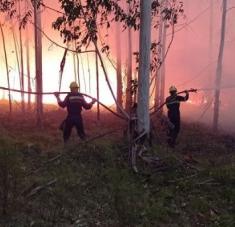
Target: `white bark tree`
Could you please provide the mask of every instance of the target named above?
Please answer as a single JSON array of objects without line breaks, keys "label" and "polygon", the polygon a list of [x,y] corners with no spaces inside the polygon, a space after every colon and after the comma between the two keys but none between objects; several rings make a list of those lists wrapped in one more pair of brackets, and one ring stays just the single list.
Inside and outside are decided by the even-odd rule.
[{"label": "white bark tree", "polygon": [[138,87],[138,104],[137,108],[138,126],[138,130],[139,134],[149,134],[150,130],[149,104],[149,83],[150,63],[150,59],[151,37],[151,8],[152,0],[140,0],[140,33],[139,54],[140,52],[139,60],[139,64]]},{"label": "white bark tree", "polygon": [[219,114],[220,104],[220,88],[222,76],[222,66],[223,62],[224,44],[225,38],[226,24],[227,6],[227,0],[223,0],[223,8],[221,24],[221,37],[220,42],[219,53],[217,63],[216,73],[215,86],[215,98],[214,109],[213,124],[213,128],[216,132],[218,129]]}]

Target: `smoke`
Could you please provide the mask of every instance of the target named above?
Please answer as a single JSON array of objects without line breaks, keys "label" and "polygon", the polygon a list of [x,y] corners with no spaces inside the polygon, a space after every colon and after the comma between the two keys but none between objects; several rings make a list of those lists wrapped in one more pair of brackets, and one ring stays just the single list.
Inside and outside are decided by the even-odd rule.
[{"label": "smoke", "polygon": [[[189,102],[181,105],[182,119],[192,122],[201,122],[211,126],[212,124],[214,101],[214,91],[220,87],[215,86],[215,77],[219,48],[221,25],[222,1],[213,1],[214,7],[212,16],[212,28],[210,28],[210,0],[198,1],[188,0],[185,12],[188,21],[195,17],[196,19],[175,35],[174,43],[167,59],[167,76],[167,86],[173,84],[177,85],[179,90],[184,90],[192,87],[198,89],[198,93],[191,95]],[[227,15],[227,23],[225,36],[224,57],[222,67],[222,74],[220,102],[219,125],[220,129],[228,131],[235,131],[235,100],[232,98],[235,94],[235,79],[234,81],[235,67],[233,59],[235,48],[235,22],[233,19],[235,15],[235,11],[231,9]],[[235,1],[229,1],[228,8],[235,6]]]}]

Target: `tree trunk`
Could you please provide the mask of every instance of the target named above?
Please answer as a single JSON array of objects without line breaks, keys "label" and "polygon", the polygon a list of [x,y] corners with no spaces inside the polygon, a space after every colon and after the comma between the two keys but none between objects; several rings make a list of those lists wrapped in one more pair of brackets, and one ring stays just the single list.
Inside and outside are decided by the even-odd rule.
[{"label": "tree trunk", "polygon": [[[4,53],[5,60],[6,72],[7,76],[8,88],[11,89],[10,84],[9,70],[8,61],[6,47],[5,38],[1,22],[0,24],[0,28],[2,36],[2,38]],[[11,117],[12,111],[12,107],[11,94],[10,89],[8,93],[9,99],[9,111]]]},{"label": "tree trunk", "polygon": [[[20,70],[21,68],[20,73],[20,79],[21,87],[22,91],[26,90],[24,88],[24,65],[23,52],[22,35],[22,31],[20,27],[19,29],[19,33],[20,49]],[[24,98],[25,96],[23,92],[22,93],[22,101],[21,99],[22,106],[21,106],[23,114],[25,111],[25,98]],[[19,18],[21,18],[21,1],[18,1]]]},{"label": "tree trunk", "polygon": [[[166,33],[167,29],[166,25],[166,21],[161,17],[160,21],[159,32],[159,36],[158,40],[159,46],[159,58],[161,62],[161,64],[158,69],[156,73],[156,82],[155,101],[155,112],[161,104],[164,103],[165,99],[165,60],[164,58],[166,50]],[[161,3],[164,8],[167,5],[167,1],[165,0],[161,2]],[[162,108],[160,111],[160,114],[162,114],[163,110]]]},{"label": "tree trunk", "polygon": [[141,0],[140,3],[140,38],[139,51],[140,55],[139,64],[138,87],[138,103],[137,107],[138,129],[138,134],[149,134],[150,130],[149,104],[149,81],[150,63],[150,59],[151,37],[151,6],[152,0]]},{"label": "tree trunk", "polygon": [[[117,101],[118,105],[122,107],[122,75],[121,57],[121,51],[120,30],[120,26],[119,22],[117,22],[116,27],[116,42],[117,60],[117,68],[116,72],[117,84]],[[119,109],[117,105],[117,112],[121,113],[120,112],[120,107]]]},{"label": "tree trunk", "polygon": [[80,88],[81,86],[80,73],[80,66],[79,57],[77,53],[76,53],[77,67],[77,79],[79,86]]},{"label": "tree trunk", "polygon": [[[30,91],[32,91],[31,86],[31,78],[30,63],[30,56],[29,41],[28,26],[27,24],[26,31],[26,54],[27,72],[28,92],[32,92]],[[28,96],[28,111],[31,111],[31,94],[29,93]]]},{"label": "tree trunk", "polygon": [[[78,84],[78,77],[77,73],[78,73],[77,69],[76,54],[77,53],[73,52],[73,61],[74,75],[74,82],[75,80]],[[73,42],[73,46],[75,50],[76,48],[76,42]]]},{"label": "tree trunk", "polygon": [[[156,72],[155,79],[156,86],[155,89],[155,103],[154,108],[155,106],[154,110],[156,111],[161,104],[160,101],[160,92],[161,86],[160,71],[161,65],[160,65]],[[163,20],[161,16],[160,20],[159,29],[158,39],[159,49],[158,53],[159,51],[159,59],[162,60],[162,46],[161,48],[162,43],[163,25]]]},{"label": "tree trunk", "polygon": [[84,88],[85,93],[87,93],[87,89],[86,80],[85,71],[83,61],[83,57],[82,59],[81,55],[79,55],[78,58],[80,57],[79,61],[81,64],[82,74],[83,78]]},{"label": "tree trunk", "polygon": [[[210,0],[210,7],[209,24],[209,30],[208,43],[209,47],[208,60],[208,64],[211,64],[214,54],[213,56],[213,41],[214,23],[214,0]],[[207,83],[208,83],[207,87],[214,86],[211,83],[212,80],[213,82],[214,75],[213,77],[214,72],[214,68],[212,67],[210,67],[209,70],[209,75]],[[211,92],[207,92],[207,95],[210,96],[212,95]]]},{"label": "tree trunk", "polygon": [[[31,86],[31,78],[30,61],[30,49],[29,44],[30,40],[29,35],[29,26],[27,23],[26,28],[26,41],[25,45],[26,49],[26,59],[27,75],[27,84],[28,92],[31,92],[32,91]],[[31,110],[31,95],[32,94],[28,93],[28,104],[27,108],[30,113]],[[29,7],[28,8],[28,3],[29,2],[25,1],[25,14],[26,12],[27,11]]]},{"label": "tree trunk", "polygon": [[91,94],[91,77],[90,66],[89,57],[88,53],[86,54],[87,60],[88,74],[89,84],[88,82],[89,88],[89,94]]},{"label": "tree trunk", "polygon": [[[126,96],[126,104],[125,108],[127,113],[130,113],[130,111],[132,104],[131,86],[132,74],[132,37],[131,28],[128,28],[128,42],[127,55],[128,59],[127,60],[127,79]],[[130,2],[129,4],[129,11],[130,9]]]},{"label": "tree trunk", "polygon": [[34,0],[34,18],[35,42],[35,55],[36,75],[36,90],[39,94],[36,95],[37,121],[37,125],[40,127],[42,127],[43,103],[42,105],[42,94],[41,94],[43,90],[42,77],[42,43],[41,26],[41,19],[40,6],[38,9],[37,5],[38,1],[36,0]]},{"label": "tree trunk", "polygon": [[213,1],[215,0],[210,0],[210,12],[209,27],[209,61],[211,61],[213,57],[213,26],[214,10],[214,3]]},{"label": "tree trunk", "polygon": [[[12,32],[13,36],[14,44],[15,51],[17,64],[19,76],[20,90],[22,91],[21,75],[20,63],[19,61],[18,48],[17,41],[14,28],[12,23]],[[23,99],[23,92],[21,92],[21,102]]]},{"label": "tree trunk", "polygon": [[[99,70],[98,59],[98,55],[99,54],[95,53],[96,68],[96,81],[97,85],[96,83],[97,87],[97,99],[99,102]],[[97,103],[97,119],[99,122],[100,118],[100,106],[98,102]]]},{"label": "tree trunk", "polygon": [[[160,79],[161,83],[159,84],[161,84],[160,91],[160,102],[161,104],[165,102],[165,60],[167,59],[164,59],[165,54],[166,50],[166,32],[167,30],[166,23],[164,20],[163,25],[162,41],[162,45],[161,58],[162,64],[160,68]],[[160,112],[162,115],[163,111],[163,107]]]},{"label": "tree trunk", "polygon": [[220,42],[219,53],[217,63],[216,73],[215,86],[215,97],[214,110],[213,123],[213,127],[214,131],[217,131],[218,129],[219,114],[220,100],[220,89],[222,74],[223,53],[224,51],[224,42],[225,38],[226,24],[227,4],[227,0],[223,0],[223,10],[222,14],[221,31],[221,38]]}]

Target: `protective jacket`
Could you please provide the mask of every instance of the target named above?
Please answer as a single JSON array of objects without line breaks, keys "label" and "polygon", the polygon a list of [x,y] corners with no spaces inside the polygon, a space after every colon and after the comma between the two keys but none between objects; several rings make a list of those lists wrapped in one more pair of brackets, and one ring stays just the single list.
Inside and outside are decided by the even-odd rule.
[{"label": "protective jacket", "polygon": [[81,139],[85,139],[86,135],[84,130],[83,121],[81,113],[83,108],[86,109],[91,109],[93,103],[87,103],[84,98],[82,94],[78,93],[74,94],[70,93],[65,97],[64,101],[59,101],[58,104],[60,107],[65,108],[66,106],[68,114],[67,117],[62,123],[60,127],[61,130],[63,130],[63,134],[64,142],[67,142],[71,134],[72,128],[75,126],[78,135]]},{"label": "protective jacket", "polygon": [[69,116],[80,116],[82,111],[82,108],[87,109],[91,109],[92,105],[92,103],[87,103],[84,98],[82,94],[79,93],[75,94],[70,93],[65,97],[64,101],[62,101],[58,102],[59,106],[63,108],[67,107],[68,115]]},{"label": "protective jacket", "polygon": [[170,121],[174,126],[173,128],[171,127],[169,127],[169,132],[168,136],[169,136],[168,140],[168,144],[171,146],[174,146],[176,141],[176,139],[180,130],[180,102],[187,101],[189,97],[189,95],[190,94],[186,93],[185,97],[174,94],[166,98],[166,105],[168,109],[168,117]]}]

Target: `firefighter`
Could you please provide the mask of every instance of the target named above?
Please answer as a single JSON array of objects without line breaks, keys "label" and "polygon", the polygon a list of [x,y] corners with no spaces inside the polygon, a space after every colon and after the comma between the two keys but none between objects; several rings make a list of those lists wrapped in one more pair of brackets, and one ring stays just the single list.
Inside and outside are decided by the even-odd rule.
[{"label": "firefighter", "polygon": [[91,103],[87,103],[84,98],[79,92],[79,87],[77,83],[73,81],[70,85],[70,88],[71,92],[65,97],[64,101],[60,101],[59,93],[55,92],[55,96],[57,99],[58,105],[63,108],[67,107],[67,110],[68,114],[66,118],[62,123],[61,127],[59,128],[63,130],[63,138],[65,143],[67,142],[70,137],[72,129],[75,126],[77,133],[80,138],[80,139],[84,140],[86,137],[84,130],[83,121],[81,113],[83,108],[87,110],[92,108],[93,104],[96,102],[95,99],[92,99]]},{"label": "firefighter", "polygon": [[177,94],[177,89],[175,86],[171,86],[169,89],[170,96],[166,98],[166,105],[168,109],[168,117],[171,124],[172,122],[172,126],[170,128],[169,126],[168,142],[169,146],[174,147],[176,142],[177,137],[180,130],[180,102],[182,102],[187,101],[189,97],[189,93],[187,90],[185,91],[186,95],[184,97]]}]

